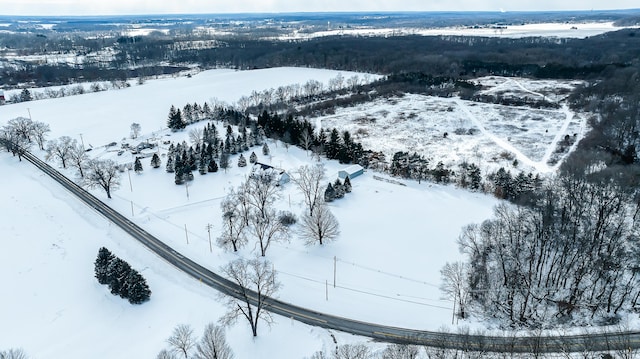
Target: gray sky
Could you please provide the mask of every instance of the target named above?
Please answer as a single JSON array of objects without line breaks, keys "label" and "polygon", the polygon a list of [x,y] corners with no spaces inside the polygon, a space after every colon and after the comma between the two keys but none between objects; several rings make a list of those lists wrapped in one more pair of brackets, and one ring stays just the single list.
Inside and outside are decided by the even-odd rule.
[{"label": "gray sky", "polygon": [[591,10],[640,8],[639,0],[481,0],[321,0],[311,1],[297,0],[0,0],[0,15],[97,15],[130,14],[209,13],[266,12],[313,12],[336,11],[501,11],[572,10]]}]

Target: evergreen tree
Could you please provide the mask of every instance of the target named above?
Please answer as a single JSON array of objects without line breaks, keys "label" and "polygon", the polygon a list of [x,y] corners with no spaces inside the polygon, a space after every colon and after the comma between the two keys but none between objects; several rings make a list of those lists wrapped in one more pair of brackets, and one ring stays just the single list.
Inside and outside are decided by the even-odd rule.
[{"label": "evergreen tree", "polygon": [[270,152],[270,150],[267,144],[265,142],[262,148],[262,151],[263,155],[268,156],[269,156]]},{"label": "evergreen tree", "polygon": [[246,162],[245,156],[244,158],[243,154],[240,154],[238,161],[238,167],[246,167],[247,163]]},{"label": "evergreen tree", "polygon": [[31,101],[32,100],[32,96],[30,91],[26,88],[22,90],[20,94],[20,101],[23,102]]},{"label": "evergreen tree", "polygon": [[326,154],[329,159],[339,159],[340,153],[342,146],[339,132],[335,128],[331,131],[329,140],[327,144]]},{"label": "evergreen tree", "polygon": [[174,162],[174,156],[170,154],[169,155],[167,159],[166,170],[166,172],[171,173],[172,173],[175,171]]},{"label": "evergreen tree", "polygon": [[176,166],[175,171],[174,183],[177,185],[180,185],[184,183],[184,166]]},{"label": "evergreen tree", "polygon": [[346,194],[347,193],[351,193],[352,187],[349,176],[347,176],[344,181],[343,187]]},{"label": "evergreen tree", "polygon": [[204,158],[202,159],[201,159],[199,163],[198,170],[201,175],[205,175],[208,172],[207,161],[206,162]]},{"label": "evergreen tree", "polygon": [[329,183],[326,188],[324,194],[324,198],[325,202],[332,202],[335,198],[335,191],[331,183]]},{"label": "evergreen tree", "polygon": [[157,153],[154,153],[151,160],[151,166],[154,168],[159,168],[161,164],[161,162],[160,158]]},{"label": "evergreen tree", "polygon": [[223,152],[220,156],[220,162],[219,167],[225,170],[225,174],[230,165],[229,160],[229,155],[227,152]]},{"label": "evergreen tree", "polygon": [[339,199],[344,197],[345,191],[344,187],[342,183],[339,178],[337,178],[333,185],[335,196],[336,199]]},{"label": "evergreen tree", "polygon": [[181,110],[176,108],[172,105],[169,112],[167,126],[173,131],[177,131],[185,128],[186,124],[183,120]]},{"label": "evergreen tree", "polygon": [[132,269],[129,273],[126,278],[126,286],[127,290],[126,297],[131,304],[141,304],[145,302],[150,299],[151,292],[146,282],[145,278],[136,271]]},{"label": "evergreen tree", "polygon": [[215,160],[212,158],[209,162],[207,170],[209,171],[207,172],[213,172],[213,173],[218,171],[218,166]]},{"label": "evergreen tree", "polygon": [[257,162],[257,155],[254,153],[256,152],[252,152],[249,158],[249,162],[252,164],[253,164]]},{"label": "evergreen tree", "polygon": [[469,188],[473,190],[480,190],[482,185],[482,178],[480,169],[474,164],[470,164],[467,170],[468,174],[469,186]]},{"label": "evergreen tree", "polygon": [[143,168],[139,157],[136,157],[135,161],[134,162],[134,171],[139,174],[139,173],[143,171]]},{"label": "evergreen tree", "polygon": [[108,283],[108,267],[111,262],[115,257],[107,248],[103,247],[99,249],[98,255],[95,262],[95,276],[99,283],[104,285]]},{"label": "evergreen tree", "polygon": [[126,277],[131,269],[130,265],[121,259],[116,257],[109,263],[107,274],[107,283],[112,294],[117,295],[123,296],[123,294],[127,292],[127,289],[125,281]]}]

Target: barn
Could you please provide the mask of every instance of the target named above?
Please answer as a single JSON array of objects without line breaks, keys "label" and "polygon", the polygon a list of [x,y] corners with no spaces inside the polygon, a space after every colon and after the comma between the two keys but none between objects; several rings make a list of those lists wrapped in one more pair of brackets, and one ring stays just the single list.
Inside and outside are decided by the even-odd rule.
[{"label": "barn", "polygon": [[0,90],[0,105],[4,105],[6,102],[5,95],[3,90]]},{"label": "barn", "polygon": [[351,179],[363,174],[364,173],[364,169],[362,166],[358,165],[353,165],[343,169],[338,172],[338,177],[343,180],[347,177]]}]

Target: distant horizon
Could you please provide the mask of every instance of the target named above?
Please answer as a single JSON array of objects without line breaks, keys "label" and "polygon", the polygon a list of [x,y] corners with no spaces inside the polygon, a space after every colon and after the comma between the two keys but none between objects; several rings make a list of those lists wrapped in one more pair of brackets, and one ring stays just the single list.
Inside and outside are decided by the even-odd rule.
[{"label": "distant horizon", "polygon": [[47,18],[86,17],[128,17],[151,16],[200,16],[221,15],[225,16],[242,15],[285,15],[328,14],[333,15],[346,14],[415,14],[426,13],[445,14],[449,13],[466,14],[484,13],[485,14],[510,14],[563,13],[601,13],[640,12],[640,7],[636,8],[612,9],[598,9],[550,10],[516,10],[512,11],[490,10],[369,10],[337,11],[266,11],[224,12],[196,12],[174,13],[133,13],[111,14],[58,14],[54,15],[32,14],[0,14],[0,18],[24,17]]},{"label": "distant horizon", "polygon": [[275,14],[326,13],[368,13],[439,12],[443,13],[482,12],[496,13],[543,12],[628,11],[639,9],[638,3],[627,0],[610,0],[604,3],[596,0],[567,0],[560,2],[553,0],[523,0],[516,3],[506,0],[484,0],[480,2],[473,0],[454,0],[444,3],[419,0],[326,0],[322,2],[301,2],[286,0],[236,0],[232,2],[214,2],[207,0],[182,0],[178,2],[152,2],[145,0],[111,0],[107,2],[88,2],[84,0],[3,0],[2,11],[4,16],[34,16],[43,17],[66,16],[126,16],[155,15],[187,15]]}]

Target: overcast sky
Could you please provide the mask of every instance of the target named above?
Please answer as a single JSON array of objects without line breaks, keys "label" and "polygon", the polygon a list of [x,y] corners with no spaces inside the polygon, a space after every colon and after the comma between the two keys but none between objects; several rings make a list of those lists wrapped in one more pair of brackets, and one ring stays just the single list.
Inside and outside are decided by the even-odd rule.
[{"label": "overcast sky", "polygon": [[160,14],[261,12],[317,12],[340,11],[528,11],[551,10],[595,10],[640,8],[640,2],[636,0],[472,0],[318,0],[314,1],[296,0],[0,0],[0,15],[101,15],[124,14]]}]

